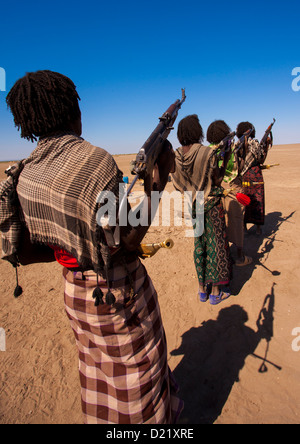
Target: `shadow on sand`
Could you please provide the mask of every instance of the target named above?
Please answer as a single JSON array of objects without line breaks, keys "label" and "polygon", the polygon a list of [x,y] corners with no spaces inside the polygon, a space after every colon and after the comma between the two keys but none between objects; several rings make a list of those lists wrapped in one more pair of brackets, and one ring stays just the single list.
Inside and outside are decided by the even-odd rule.
[{"label": "shadow on sand", "polygon": [[258,236],[255,233],[255,227],[252,227],[245,235],[244,249],[248,256],[252,257],[253,261],[250,265],[243,267],[234,267],[233,274],[233,279],[230,285],[231,293],[235,295],[239,294],[243,286],[251,277],[254,271],[257,267],[261,266],[275,277],[281,274],[280,270],[271,270],[266,265],[269,254],[277,242],[283,242],[276,237],[276,236],[282,224],[286,222],[293,223],[289,220],[293,217],[295,211],[290,214],[289,216],[283,217],[281,212],[277,212],[269,213],[265,218],[265,224],[262,229],[263,229],[262,235]]},{"label": "shadow on sand", "polygon": [[[219,416],[229,396],[234,383],[239,381],[239,374],[245,363],[245,359],[250,355],[261,361],[258,372],[263,373],[267,372],[269,364],[280,370],[282,368],[266,359],[270,342],[273,336],[273,319],[275,302],[274,283],[269,294],[267,295],[257,320],[257,332],[245,325],[248,320],[248,316],[245,310],[239,305],[234,305],[220,310],[217,320],[209,320],[197,328],[193,328],[183,334],[181,346],[171,352],[172,356],[183,355],[181,362],[173,372],[180,389],[179,395],[186,404],[180,420],[180,424],[212,424]],[[262,339],[268,342],[264,358],[259,356],[254,352]]]}]

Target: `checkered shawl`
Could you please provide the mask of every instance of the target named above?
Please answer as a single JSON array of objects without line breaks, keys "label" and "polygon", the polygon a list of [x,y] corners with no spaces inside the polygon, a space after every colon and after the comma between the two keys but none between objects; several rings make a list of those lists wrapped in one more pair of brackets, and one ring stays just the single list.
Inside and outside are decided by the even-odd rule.
[{"label": "checkered shawl", "polygon": [[10,167],[10,175],[7,180],[0,183],[0,226],[2,250],[1,259],[9,260],[13,263],[17,264],[17,259],[16,255],[21,236],[22,224],[22,211],[21,213],[16,190],[16,186],[19,175],[21,173],[23,166],[22,162],[18,162]]},{"label": "checkered shawl", "polygon": [[253,165],[261,163],[261,159],[265,158],[264,157],[265,153],[264,146],[263,148],[257,139],[248,138],[248,148],[247,152],[243,169],[240,173],[240,176],[243,176]]},{"label": "checkered shawl", "polygon": [[107,254],[108,249],[103,238],[103,232],[97,224],[96,217],[99,206],[97,199],[100,192],[105,190],[112,191],[117,197],[119,192],[118,186],[122,179],[122,175],[111,155],[102,149],[94,146],[72,133],[66,133],[52,137],[40,139],[35,150],[24,162],[24,167],[20,175],[17,190],[20,203],[30,235],[31,242],[59,246],[71,254],[84,269],[103,270],[103,256]]},{"label": "checkered shawl", "polygon": [[[138,258],[128,263],[128,268],[133,278],[135,298],[130,297],[130,284],[126,270],[121,266],[117,266],[109,272],[110,287],[117,301],[112,307],[106,304],[95,307],[92,295],[97,283],[96,275],[93,271],[73,273],[64,268],[65,292],[65,308],[74,332],[79,354],[79,366],[83,414],[85,424],[175,424],[184,404],[176,397],[177,387],[168,366],[166,341],[156,292],[146,270]],[[100,286],[105,294],[107,288],[107,282],[100,280]]]}]

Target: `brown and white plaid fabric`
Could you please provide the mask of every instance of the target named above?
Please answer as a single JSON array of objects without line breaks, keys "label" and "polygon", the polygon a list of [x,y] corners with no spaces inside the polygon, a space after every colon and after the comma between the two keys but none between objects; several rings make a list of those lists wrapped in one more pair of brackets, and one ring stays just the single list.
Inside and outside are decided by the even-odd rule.
[{"label": "brown and white plaid fabric", "polygon": [[101,191],[112,191],[117,198],[119,194],[119,184],[122,180],[122,174],[119,170],[112,156],[104,150],[94,146],[72,133],[67,133],[48,138],[40,139],[35,150],[24,162],[24,167],[19,179],[17,188],[19,200],[30,235],[31,242],[58,246],[71,254],[84,269],[98,270],[102,252],[106,247],[105,242],[101,243],[101,231],[97,224],[96,217],[99,206],[96,199]]},{"label": "brown and white plaid fabric", "polygon": [[[116,298],[115,306],[101,305],[94,307],[93,292],[97,283],[96,275],[93,271],[73,273],[64,268],[65,290],[65,307],[74,332],[79,352],[79,365],[84,422],[88,424],[168,424],[175,423],[182,409],[182,403],[176,395],[176,386],[168,366],[166,341],[156,291],[141,261],[137,259],[127,265],[134,280],[135,298],[130,300],[130,286],[126,270],[120,265],[111,270],[109,277],[111,289]],[[100,286],[105,294],[107,288],[106,281],[100,281]]]},{"label": "brown and white plaid fabric", "polygon": [[10,167],[10,174],[8,178],[0,183],[0,221],[1,243],[2,250],[1,259],[5,259],[15,263],[17,263],[17,258],[16,256],[17,250],[20,240],[22,229],[22,213],[20,210],[18,199],[15,190],[19,175],[22,171],[23,165],[22,161],[20,161]]}]

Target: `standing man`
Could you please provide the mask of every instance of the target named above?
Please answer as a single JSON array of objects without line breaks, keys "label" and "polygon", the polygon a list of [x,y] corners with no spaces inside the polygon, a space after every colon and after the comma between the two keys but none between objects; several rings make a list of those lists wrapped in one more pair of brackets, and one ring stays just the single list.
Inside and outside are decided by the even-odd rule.
[{"label": "standing man", "polygon": [[[37,142],[37,146],[23,164],[17,187],[21,215],[28,229],[31,243],[39,243],[52,247],[57,261],[64,265],[63,272],[65,287],[65,308],[75,335],[79,356],[79,367],[82,402],[85,423],[143,424],[169,424],[175,422],[181,408],[181,404],[175,393],[175,386],[167,361],[167,345],[156,292],[150,279],[136,252],[151,223],[150,218],[147,226],[132,227],[128,226],[120,231],[121,248],[111,248],[107,242],[102,227],[97,224],[98,196],[100,192],[107,191],[113,192],[118,203],[119,184],[122,180],[122,175],[111,155],[103,149],[93,146],[81,137],[81,117],[78,94],[74,83],[64,75],[50,71],[38,71],[25,76],[16,82],[7,97],[7,103],[13,114],[15,124],[21,131],[21,137]],[[170,144],[166,143],[153,175],[149,174],[145,181],[145,205],[151,208],[151,192],[154,188],[160,192],[164,189],[173,166],[174,156]]]}]

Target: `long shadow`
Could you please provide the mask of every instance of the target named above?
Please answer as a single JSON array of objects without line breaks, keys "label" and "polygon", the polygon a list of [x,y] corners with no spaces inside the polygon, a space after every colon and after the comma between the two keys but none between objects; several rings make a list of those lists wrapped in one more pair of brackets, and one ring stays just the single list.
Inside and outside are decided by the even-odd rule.
[{"label": "long shadow", "polygon": [[[290,221],[296,211],[293,211],[290,215],[283,217],[281,212],[273,212],[266,215],[265,220],[265,224],[263,228],[263,234],[258,237],[255,233],[255,229],[253,226],[245,235],[244,249],[245,249],[247,255],[252,257],[253,261],[250,265],[243,267],[234,266],[233,273],[233,278],[230,287],[232,295],[238,295],[243,286],[251,277],[254,271],[257,267],[261,266],[268,272],[274,276],[277,276],[281,274],[280,270],[271,270],[266,264],[268,257],[271,251],[275,246],[277,242],[281,242],[281,240],[277,238],[277,234],[282,224]],[[259,251],[262,245],[262,248],[260,252]]]},{"label": "long shadow", "polygon": [[[185,404],[184,410],[180,420],[180,424],[213,424],[221,413],[235,382],[239,382],[239,374],[245,363],[245,359],[250,355],[262,361],[258,370],[259,374],[268,371],[269,364],[280,370],[281,368],[267,359],[270,342],[273,336],[273,321],[275,301],[274,284],[269,295],[267,295],[257,320],[257,332],[245,325],[248,319],[246,311],[240,305],[234,305],[221,310],[216,321],[211,320],[204,322],[201,327],[191,329],[183,334],[181,346],[171,352],[171,356],[183,355],[181,362],[173,372],[180,389],[179,395]],[[255,355],[255,351],[262,338],[268,342],[265,357]]]}]

